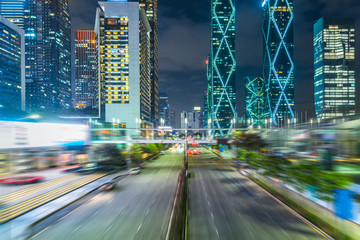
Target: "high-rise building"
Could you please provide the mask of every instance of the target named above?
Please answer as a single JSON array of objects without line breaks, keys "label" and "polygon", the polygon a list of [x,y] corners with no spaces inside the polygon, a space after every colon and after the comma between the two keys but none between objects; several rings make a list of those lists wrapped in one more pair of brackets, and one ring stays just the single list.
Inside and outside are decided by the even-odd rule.
[{"label": "high-rise building", "polygon": [[314,24],[314,73],[315,95],[315,107],[317,118],[332,118],[353,115],[355,114],[355,36],[355,20],[352,18],[321,18]]},{"label": "high-rise building", "polygon": [[164,92],[159,92],[159,119],[164,119],[165,126],[170,126],[170,106],[168,100],[168,93]]},{"label": "high-rise building", "polygon": [[0,15],[0,87],[0,105],[9,109],[20,110],[24,110],[25,104],[25,42],[24,31],[13,23],[12,23]]},{"label": "high-rise building", "polygon": [[94,31],[90,30],[77,30],[75,33],[75,102],[74,107],[77,109],[83,109],[88,108],[95,109],[99,110],[99,99],[98,64],[98,56],[97,41],[97,37]]},{"label": "high-rise building", "polygon": [[195,129],[199,129],[201,124],[201,107],[195,107],[194,110],[189,112],[185,111],[181,112],[181,129],[183,129],[187,128],[188,130]]},{"label": "high-rise building", "polygon": [[150,40],[149,36],[151,30],[144,10],[140,8],[138,2],[117,1],[113,0],[108,2],[101,1],[97,10],[95,30],[99,38],[99,58],[100,62],[99,75],[101,90],[101,114],[103,119],[107,122],[119,121],[126,124],[126,128],[136,128],[137,119],[149,121],[150,94],[148,92],[150,88],[150,66],[149,53]]},{"label": "high-rise building", "polygon": [[263,78],[259,77],[246,77],[245,93],[246,105],[246,121],[256,126],[263,126],[265,121],[265,114],[266,108],[265,110],[266,105],[265,100],[266,100],[265,95],[265,86]]},{"label": "high-rise building", "polygon": [[145,11],[150,24],[151,29],[150,36],[150,55],[151,77],[151,121],[155,123],[159,118],[159,113],[158,78],[158,34],[157,11],[157,0],[138,0],[141,6]]},{"label": "high-rise building", "polygon": [[25,30],[25,59],[26,71],[25,75],[26,83],[26,107],[27,111],[36,111],[57,112],[71,107],[71,20],[69,14],[69,7],[68,0],[41,0],[37,1],[3,0],[1,3],[1,11],[4,16]]},{"label": "high-rise building", "polygon": [[[235,51],[235,0],[212,0],[211,11],[211,58],[208,60],[211,60],[211,80],[210,84],[211,88],[211,105],[209,110],[211,113],[211,121],[212,127],[219,128],[217,132],[221,135],[228,135],[233,125],[233,119],[236,119],[236,81],[235,72],[236,68]],[[229,130],[223,131],[224,128]]]},{"label": "high-rise building", "polygon": [[24,28],[24,13],[26,2],[26,0],[0,0],[0,15],[4,17],[21,28]]},{"label": "high-rise building", "polygon": [[295,117],[294,110],[294,74],[293,51],[294,47],[293,30],[293,23],[294,19],[293,8],[293,0],[264,0],[263,5],[263,24],[264,46],[264,62],[263,69],[264,79],[266,86],[266,91],[267,105],[269,116],[272,120],[273,124],[279,125],[279,121],[288,121],[293,122]]}]

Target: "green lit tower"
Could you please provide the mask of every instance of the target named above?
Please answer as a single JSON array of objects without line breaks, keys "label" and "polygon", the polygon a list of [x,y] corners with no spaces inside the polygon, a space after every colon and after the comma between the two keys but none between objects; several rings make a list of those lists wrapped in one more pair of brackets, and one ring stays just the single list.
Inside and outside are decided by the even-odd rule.
[{"label": "green lit tower", "polygon": [[266,95],[268,112],[273,124],[277,125],[282,122],[293,122],[295,117],[294,110],[294,72],[293,51],[294,47],[293,30],[293,22],[294,18],[293,9],[293,0],[264,0],[262,5],[263,9],[263,25],[264,47],[264,63],[263,67],[264,79],[266,87]]},{"label": "green lit tower", "polygon": [[211,89],[211,105],[209,111],[211,114],[211,123],[213,128],[219,128],[216,132],[223,136],[228,135],[230,131],[225,129],[229,129],[233,127],[233,119],[236,119],[236,86],[235,71],[236,67],[235,52],[235,0],[212,0],[211,11],[211,79],[210,83]]},{"label": "green lit tower", "polygon": [[264,126],[265,117],[266,113],[265,102],[266,98],[265,97],[265,86],[263,78],[259,77],[246,77],[245,95],[246,101],[246,119],[248,123],[251,123],[251,125],[260,126]]}]

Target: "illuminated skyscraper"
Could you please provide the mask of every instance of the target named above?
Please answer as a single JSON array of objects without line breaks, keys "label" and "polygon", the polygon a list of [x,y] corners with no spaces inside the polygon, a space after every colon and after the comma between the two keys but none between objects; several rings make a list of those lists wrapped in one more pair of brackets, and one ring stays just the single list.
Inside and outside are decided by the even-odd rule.
[{"label": "illuminated skyscraper", "polygon": [[71,107],[71,20],[69,14],[69,9],[68,0],[40,0],[34,1],[6,0],[1,0],[1,10],[5,17],[25,30],[25,59],[26,71],[25,75],[26,81],[26,107],[27,111],[38,111],[55,112],[59,113],[63,109],[67,109]]},{"label": "illuminated skyscraper", "polygon": [[264,125],[266,110],[266,105],[265,100],[266,102],[265,93],[265,86],[264,81],[262,78],[258,77],[246,77],[245,95],[246,101],[246,121],[252,123],[252,125],[258,126],[262,126]]},{"label": "illuminated skyscraper", "polygon": [[288,120],[293,121],[295,117],[294,110],[294,74],[293,51],[294,47],[293,34],[293,22],[294,18],[293,9],[293,0],[264,0],[263,5],[263,25],[264,47],[264,63],[263,67],[264,79],[266,86],[266,95],[268,112],[274,124],[278,125],[280,121],[284,121]]},{"label": "illuminated skyscraper", "polygon": [[151,77],[151,121],[156,122],[159,118],[159,113],[158,78],[158,34],[157,11],[157,0],[139,0],[140,5],[145,11],[151,28],[150,37],[150,55]]},{"label": "illuminated skyscraper", "polygon": [[353,115],[355,114],[355,20],[351,18],[321,18],[314,24],[314,73],[315,95],[315,104],[316,114],[318,118],[332,118]]},{"label": "illuminated skyscraper", "polygon": [[95,32],[90,30],[79,30],[75,32],[75,102],[74,107],[78,109],[90,108],[95,109],[99,109],[99,93],[98,70],[98,61],[97,42],[97,38]]},{"label": "illuminated skyscraper", "polygon": [[217,132],[221,135],[228,135],[229,131],[220,130],[226,128],[232,128],[233,124],[233,119],[236,119],[236,86],[235,71],[236,67],[235,52],[235,0],[212,0],[211,13],[211,79],[210,83],[211,101],[211,105],[209,111],[211,114],[211,121],[212,127],[221,129]]},{"label": "illuminated skyscraper", "polygon": [[99,2],[100,8],[97,9],[95,31],[99,37],[99,57],[100,63],[99,74],[101,90],[101,94],[100,98],[102,118],[107,122],[118,121],[125,123],[127,128],[133,128],[137,127],[137,120],[141,119],[146,121],[150,121],[150,64],[150,36],[151,29],[144,10],[140,8],[138,2],[117,1],[114,0],[105,2]]},{"label": "illuminated skyscraper", "polygon": [[0,108],[5,108],[17,110],[24,110],[25,104],[25,52],[24,31],[20,28],[0,15],[0,87]]},{"label": "illuminated skyscraper", "polygon": [[0,0],[0,15],[4,17],[11,22],[15,24],[21,28],[24,28],[24,16],[25,4],[26,0]]}]

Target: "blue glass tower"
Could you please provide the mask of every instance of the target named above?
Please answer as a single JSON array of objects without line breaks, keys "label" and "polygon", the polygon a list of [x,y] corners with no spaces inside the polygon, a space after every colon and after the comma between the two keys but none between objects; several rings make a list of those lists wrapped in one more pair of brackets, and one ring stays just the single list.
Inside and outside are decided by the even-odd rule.
[{"label": "blue glass tower", "polygon": [[275,125],[279,125],[280,121],[288,121],[293,122],[295,117],[294,110],[294,72],[293,51],[294,47],[293,34],[293,22],[294,18],[293,9],[293,0],[265,0],[262,5],[263,7],[263,25],[264,47],[264,69],[263,69],[266,91],[267,106],[270,118]]},{"label": "blue glass tower", "polygon": [[266,98],[265,97],[265,87],[264,80],[260,77],[246,77],[245,95],[246,103],[246,120],[256,126],[264,126],[265,117],[266,113],[265,102]]},{"label": "blue glass tower", "polygon": [[0,0],[0,15],[4,17],[10,21],[11,22],[22,28],[24,27],[24,16],[25,4],[26,0]]},{"label": "blue glass tower", "polygon": [[235,0],[212,0],[211,13],[211,79],[210,83],[211,89],[211,105],[209,110],[211,115],[211,123],[213,128],[219,128],[217,132],[221,135],[228,135],[230,131],[222,129],[228,129],[233,127],[233,119],[236,119],[236,86],[235,71],[236,67],[235,52]]}]

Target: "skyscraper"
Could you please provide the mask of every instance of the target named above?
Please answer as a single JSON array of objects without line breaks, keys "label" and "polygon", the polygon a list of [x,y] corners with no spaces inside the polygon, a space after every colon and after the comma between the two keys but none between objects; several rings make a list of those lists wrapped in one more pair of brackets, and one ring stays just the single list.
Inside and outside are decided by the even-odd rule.
[{"label": "skyscraper", "polygon": [[315,107],[317,118],[332,118],[353,115],[355,114],[355,20],[352,18],[321,18],[314,24],[314,73],[315,95]]},{"label": "skyscraper", "polygon": [[294,110],[294,74],[293,51],[294,47],[293,32],[293,22],[294,18],[293,9],[293,0],[264,0],[263,5],[263,25],[264,47],[264,63],[263,68],[264,79],[266,86],[266,93],[267,105],[269,116],[274,124],[278,125],[280,121],[293,121],[295,117]]},{"label": "skyscraper", "polygon": [[24,110],[25,104],[25,50],[24,31],[13,23],[1,16],[0,17],[0,91],[0,105],[9,109],[20,110]]},{"label": "skyscraper", "polygon": [[126,124],[126,128],[135,128],[137,123],[137,119],[149,121],[150,94],[148,92],[150,89],[150,63],[149,59],[150,53],[150,40],[149,35],[151,30],[143,9],[139,8],[139,2],[113,1],[99,2],[100,8],[97,9],[95,31],[99,38],[99,57],[100,63],[99,74],[101,90],[101,111],[102,117],[106,122],[119,121]]},{"label": "skyscraper", "polygon": [[158,114],[159,110],[158,81],[158,34],[157,11],[157,0],[138,0],[141,6],[145,11],[150,24],[151,29],[150,36],[150,55],[151,77],[151,121],[155,123],[159,118]]},{"label": "skyscraper", "polygon": [[7,11],[4,16],[25,30],[25,59],[26,71],[25,75],[26,81],[26,109],[29,111],[35,111],[58,112],[64,109],[70,108],[71,104],[71,22],[69,14],[69,9],[68,0],[41,0],[35,1],[5,0],[1,2],[1,12]]},{"label": "skyscraper", "polygon": [[211,81],[210,83],[212,96],[210,109],[211,115],[211,121],[212,127],[219,128],[218,134],[223,135],[228,135],[229,131],[220,130],[226,128],[231,128],[233,125],[233,119],[236,119],[236,86],[235,71],[236,67],[235,52],[235,0],[212,0],[211,13],[211,59]]},{"label": "skyscraper", "polygon": [[4,17],[21,28],[24,28],[24,16],[25,4],[26,0],[0,0],[0,15]]},{"label": "skyscraper", "polygon": [[265,102],[266,98],[265,97],[265,87],[264,80],[260,77],[246,77],[245,93],[246,105],[246,121],[251,122],[252,125],[258,126],[262,126],[264,125],[266,109],[264,108],[266,107]]},{"label": "skyscraper", "polygon": [[75,33],[75,102],[74,107],[78,109],[90,108],[99,110],[99,97],[98,66],[97,37],[94,31],[90,30],[77,30]]}]

